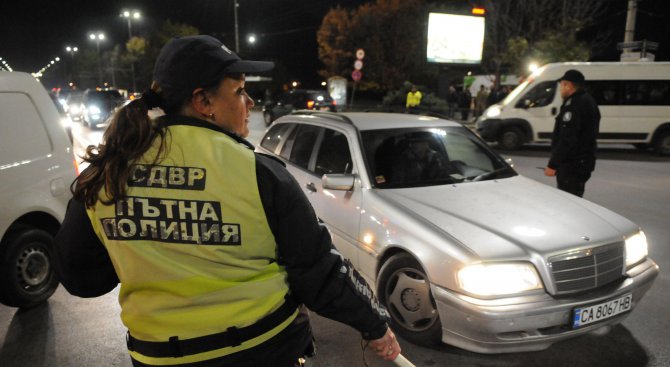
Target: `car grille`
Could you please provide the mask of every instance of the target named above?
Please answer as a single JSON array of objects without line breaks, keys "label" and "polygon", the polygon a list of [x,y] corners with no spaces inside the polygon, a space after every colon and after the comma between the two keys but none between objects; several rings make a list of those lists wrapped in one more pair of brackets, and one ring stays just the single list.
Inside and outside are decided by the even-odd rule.
[{"label": "car grille", "polygon": [[620,242],[613,244],[569,253],[555,256],[549,258],[548,265],[552,274],[556,290],[556,294],[565,294],[585,291],[599,287],[619,279],[623,276],[624,258],[624,243]]}]

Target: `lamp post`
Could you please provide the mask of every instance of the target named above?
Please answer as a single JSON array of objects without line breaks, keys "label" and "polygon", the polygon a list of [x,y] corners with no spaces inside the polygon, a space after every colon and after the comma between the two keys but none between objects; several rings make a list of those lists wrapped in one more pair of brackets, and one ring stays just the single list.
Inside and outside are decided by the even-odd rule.
[{"label": "lamp post", "polygon": [[66,52],[70,54],[71,57],[70,74],[69,76],[70,82],[73,82],[74,70],[74,54],[78,51],[78,47],[74,46],[66,46],[65,48]]},{"label": "lamp post", "polygon": [[96,42],[97,51],[98,57],[99,84],[101,85],[103,80],[102,71],[100,48],[99,46],[101,41],[105,39],[105,34],[101,32],[96,33],[90,33],[88,38]]},{"label": "lamp post", "polygon": [[[139,20],[141,17],[141,13],[136,10],[125,10],[121,13],[121,17],[126,18],[128,27],[129,41],[132,37],[131,19]],[[136,92],[136,84],[135,75],[134,60],[131,60],[131,69],[132,89],[133,93]]]}]

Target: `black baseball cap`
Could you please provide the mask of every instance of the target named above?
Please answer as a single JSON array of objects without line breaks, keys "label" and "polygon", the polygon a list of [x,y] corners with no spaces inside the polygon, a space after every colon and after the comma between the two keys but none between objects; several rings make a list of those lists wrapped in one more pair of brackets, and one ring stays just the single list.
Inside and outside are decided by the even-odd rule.
[{"label": "black baseball cap", "polygon": [[154,79],[163,91],[169,91],[185,90],[189,92],[197,88],[210,86],[218,82],[224,74],[235,73],[261,73],[271,70],[274,66],[273,62],[243,60],[216,38],[206,35],[198,35],[194,36],[181,36],[171,39],[161,50],[154,66]]},{"label": "black baseball cap", "polygon": [[585,78],[583,74],[577,70],[572,69],[568,70],[567,70],[563,76],[557,80],[559,82],[563,80],[572,82],[578,84],[582,84],[585,82]]}]

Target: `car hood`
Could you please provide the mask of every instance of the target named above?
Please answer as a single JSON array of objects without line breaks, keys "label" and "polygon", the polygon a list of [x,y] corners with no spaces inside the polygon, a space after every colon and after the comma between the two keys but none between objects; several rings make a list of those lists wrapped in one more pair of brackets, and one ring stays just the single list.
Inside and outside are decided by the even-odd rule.
[{"label": "car hood", "polygon": [[626,218],[588,201],[521,176],[503,179],[441,186],[403,189],[380,190],[379,195],[384,197],[387,202],[397,205],[404,213],[411,212],[416,219],[433,228],[437,227],[469,249],[477,256],[488,260],[497,259],[514,259],[537,255],[544,257],[574,249],[621,241],[623,237],[635,231],[638,227]]}]

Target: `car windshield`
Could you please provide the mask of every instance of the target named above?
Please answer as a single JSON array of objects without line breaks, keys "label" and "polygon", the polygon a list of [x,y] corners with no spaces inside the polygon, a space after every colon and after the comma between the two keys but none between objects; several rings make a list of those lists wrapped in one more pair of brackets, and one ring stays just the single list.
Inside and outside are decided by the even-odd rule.
[{"label": "car windshield", "polygon": [[369,130],[361,132],[363,148],[374,186],[380,188],[418,187],[460,183],[510,177],[518,174],[502,158],[491,150],[471,133],[465,129],[456,127],[418,128]]}]

